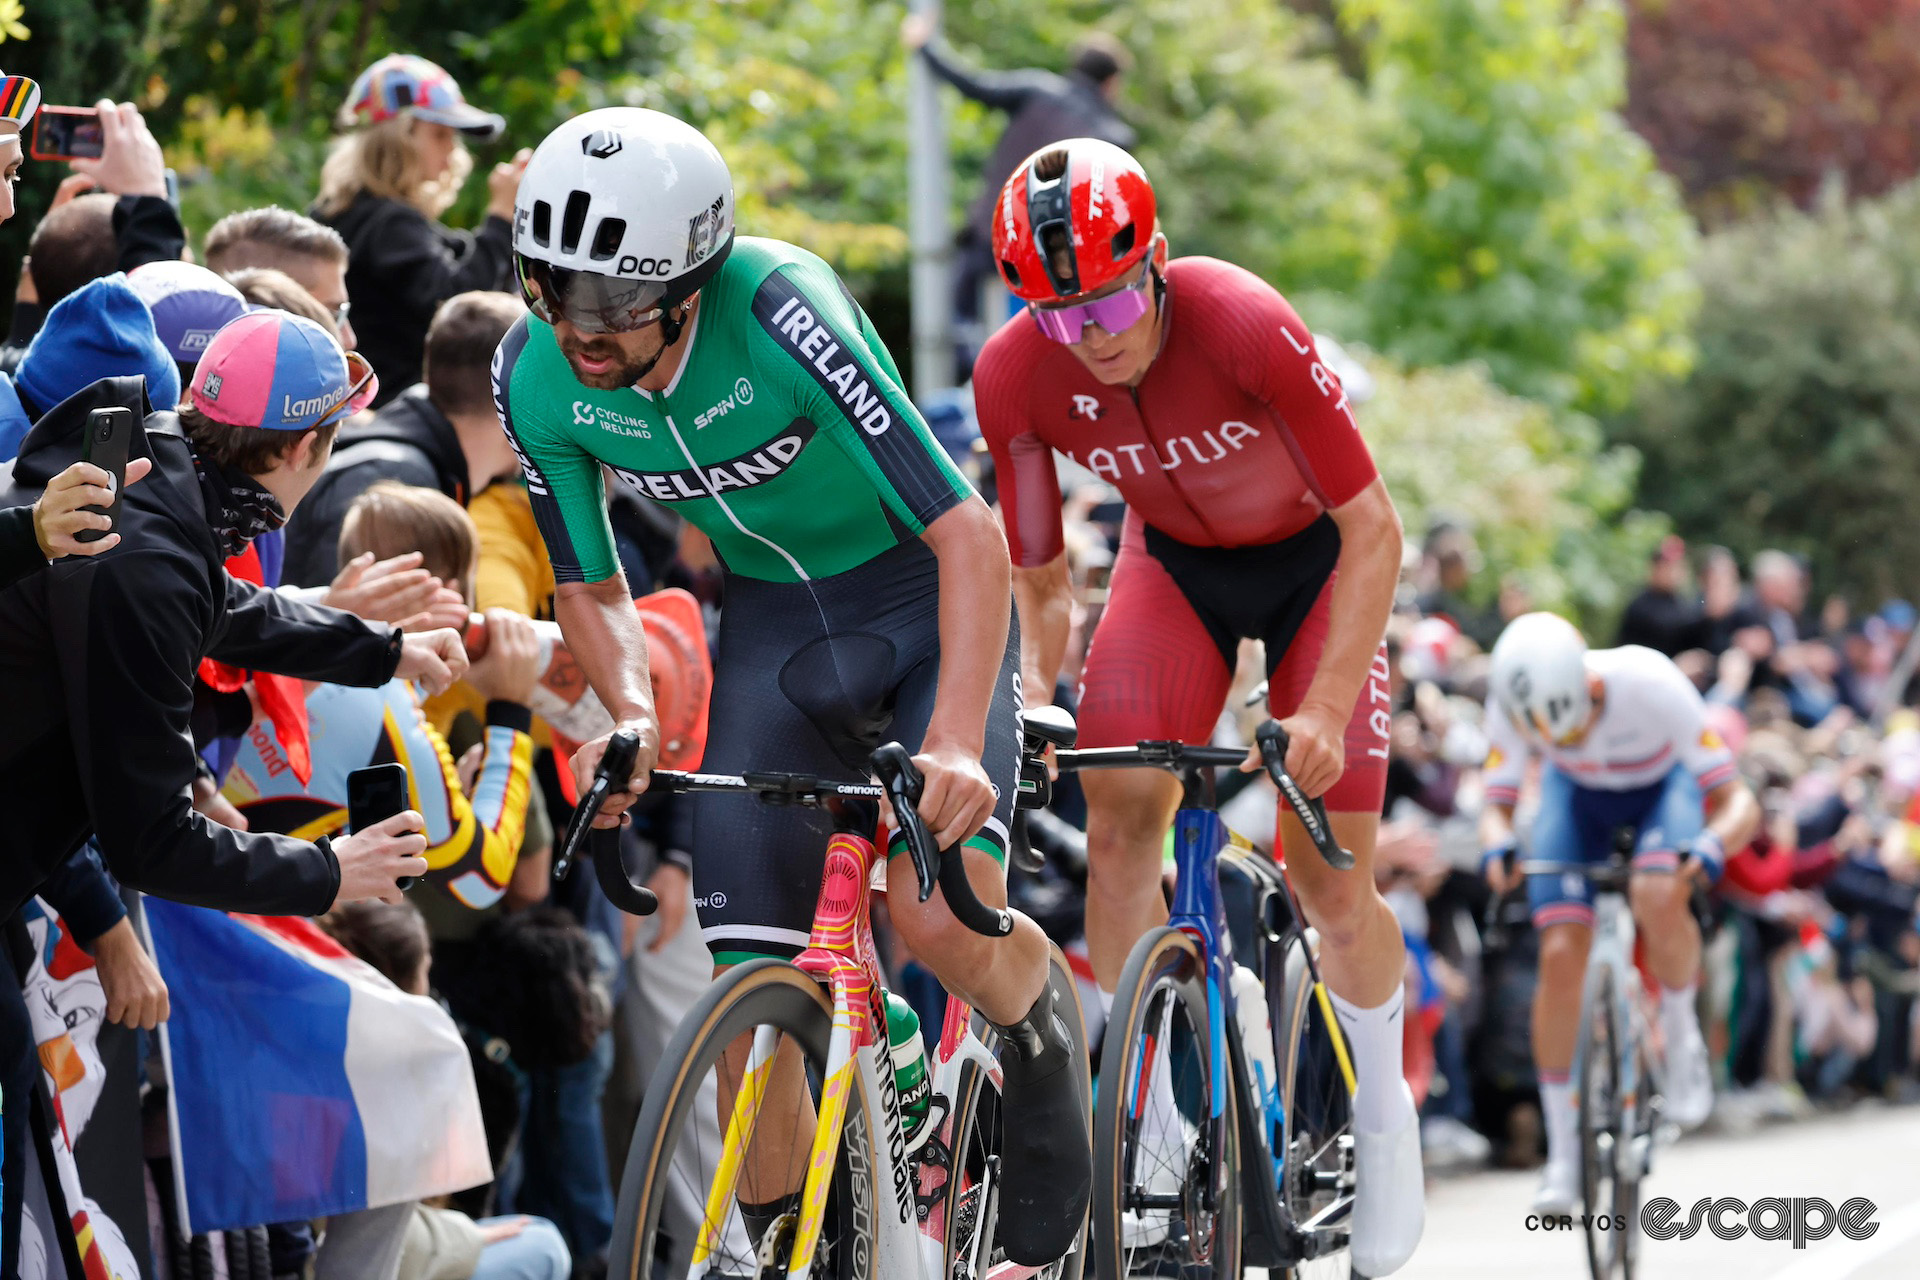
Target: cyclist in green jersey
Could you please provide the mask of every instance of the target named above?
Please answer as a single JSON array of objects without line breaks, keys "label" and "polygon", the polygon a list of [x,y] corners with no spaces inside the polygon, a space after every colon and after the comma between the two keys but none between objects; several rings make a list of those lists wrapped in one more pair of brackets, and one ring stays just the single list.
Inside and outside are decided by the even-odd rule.
[{"label": "cyclist in green jersey", "polygon": [[[610,826],[642,791],[659,743],[644,644],[605,515],[603,467],[705,531],[728,572],[704,769],[805,771],[852,780],[864,777],[870,750],[889,737],[909,745],[927,782],[918,810],[943,847],[965,845],[967,870],[983,902],[1005,904],[1004,860],[1018,771],[1019,672],[1008,549],[992,514],[934,442],[869,321],[826,263],[789,243],[734,235],[734,193],[725,161],[696,129],[655,111],[610,107],[560,125],[533,154],[519,190],[513,227],[517,269],[532,314],[506,336],[493,372],[500,416],[524,465],[532,506],[556,570],[556,616],[591,685],[622,728],[638,730],[643,746],[633,782],[596,820]],[[938,895],[922,905],[907,858],[889,861],[890,917],[908,945],[946,984],[1002,1029],[1006,1083],[1002,1235],[1012,1259],[1043,1266],[1073,1246],[1091,1191],[1090,1145],[1068,1066],[1068,1038],[1048,998],[1046,938],[1024,915],[1009,936],[992,940],[963,928]],[[696,804],[691,835],[697,909],[717,966],[805,947],[831,822],[809,809]],[[750,1220],[771,1221],[799,1190],[803,1156],[756,1137],[740,1194]],[[584,791],[606,747],[604,737],[578,751],[572,765]],[[801,1107],[807,1083],[796,1069],[765,1104]]]}]

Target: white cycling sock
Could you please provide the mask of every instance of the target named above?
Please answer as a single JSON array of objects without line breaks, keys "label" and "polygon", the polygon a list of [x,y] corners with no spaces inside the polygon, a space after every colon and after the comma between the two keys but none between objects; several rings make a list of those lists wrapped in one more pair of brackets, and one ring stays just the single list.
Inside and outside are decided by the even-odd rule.
[{"label": "white cycling sock", "polygon": [[1110,1019],[1115,998],[1115,992],[1096,987],[1103,1019]]},{"label": "white cycling sock", "polygon": [[1699,1037],[1700,1033],[1696,1009],[1697,982],[1677,989],[1662,986],[1660,994],[1660,1018],[1665,1040],[1669,1050]]},{"label": "white cycling sock", "polygon": [[1578,1161],[1580,1146],[1577,1109],[1570,1080],[1563,1078],[1556,1081],[1542,1080],[1540,1087],[1544,1124],[1547,1137],[1549,1162]]},{"label": "white cycling sock", "polygon": [[1349,1046],[1357,1080],[1353,1109],[1355,1131],[1376,1134],[1398,1132],[1410,1119],[1410,1105],[1403,1078],[1403,988],[1398,987],[1384,1004],[1370,1009],[1358,1007],[1336,993],[1328,992]]}]

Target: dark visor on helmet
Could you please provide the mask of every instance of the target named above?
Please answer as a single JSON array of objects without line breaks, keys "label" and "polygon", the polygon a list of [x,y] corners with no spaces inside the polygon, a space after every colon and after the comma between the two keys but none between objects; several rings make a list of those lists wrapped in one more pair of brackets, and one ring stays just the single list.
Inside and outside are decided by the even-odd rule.
[{"label": "dark visor on helmet", "polygon": [[529,309],[539,318],[551,324],[563,319],[582,333],[605,334],[637,331],[659,322],[668,306],[671,287],[667,282],[629,279],[565,268],[515,254],[516,268],[524,299]]}]

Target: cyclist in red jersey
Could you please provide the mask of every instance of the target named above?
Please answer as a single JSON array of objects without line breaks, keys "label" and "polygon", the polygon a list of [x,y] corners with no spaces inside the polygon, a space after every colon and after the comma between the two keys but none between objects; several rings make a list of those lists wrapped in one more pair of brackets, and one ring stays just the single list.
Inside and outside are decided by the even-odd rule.
[{"label": "cyclist in red jersey", "polygon": [[[1417,1112],[1401,1075],[1403,936],[1370,874],[1388,762],[1388,675],[1382,639],[1401,563],[1402,529],[1337,377],[1318,357],[1312,335],[1282,296],[1248,271],[1202,256],[1169,261],[1148,176],[1123,149],[1082,138],[1043,148],[1014,171],[995,205],[994,251],[1003,279],[1030,307],[987,341],[973,371],[977,415],[994,460],[1014,566],[1027,700],[1048,702],[1066,648],[1071,599],[1054,450],[1115,485],[1129,506],[1106,607],[1088,651],[1079,706],[1081,746],[1127,745],[1144,738],[1209,739],[1224,705],[1241,639],[1265,641],[1272,711],[1292,737],[1286,766],[1309,794],[1326,798],[1335,831],[1358,865],[1337,873],[1312,854],[1303,829],[1281,809],[1290,876],[1322,943],[1321,962],[1355,1058],[1357,1191],[1351,1245],[1356,1271],[1385,1277],[1410,1257],[1424,1224]],[[1089,810],[1088,944],[1102,993],[1111,993],[1133,943],[1168,917],[1159,886],[1164,836],[1181,796],[1177,780],[1158,770],[1082,774]]]}]

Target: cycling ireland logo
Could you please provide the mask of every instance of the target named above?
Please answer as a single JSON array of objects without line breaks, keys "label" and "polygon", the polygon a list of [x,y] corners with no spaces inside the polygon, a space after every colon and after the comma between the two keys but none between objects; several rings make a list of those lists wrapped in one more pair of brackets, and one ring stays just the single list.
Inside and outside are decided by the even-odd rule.
[{"label": "cycling ireland logo", "polygon": [[[1878,1205],[1864,1197],[1849,1198],[1837,1206],[1822,1197],[1765,1197],[1749,1203],[1736,1197],[1704,1197],[1687,1207],[1668,1197],[1651,1197],[1637,1215],[1639,1228],[1648,1238],[1658,1241],[1691,1240],[1705,1231],[1721,1241],[1735,1241],[1749,1235],[1760,1241],[1787,1241],[1794,1250],[1804,1249],[1809,1241],[1822,1241],[1837,1232],[1848,1240],[1863,1241],[1877,1233],[1881,1224],[1875,1220]],[[1589,1227],[1604,1231],[1627,1230],[1628,1218],[1619,1214],[1529,1214],[1525,1224],[1528,1231],[1583,1230]]]}]

